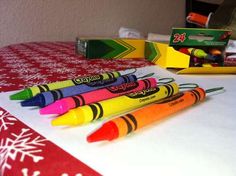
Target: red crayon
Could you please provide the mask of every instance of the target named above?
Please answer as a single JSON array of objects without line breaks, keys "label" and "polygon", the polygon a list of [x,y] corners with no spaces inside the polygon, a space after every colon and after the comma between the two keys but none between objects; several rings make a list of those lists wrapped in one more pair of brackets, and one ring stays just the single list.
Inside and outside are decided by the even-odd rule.
[{"label": "red crayon", "polygon": [[185,48],[180,48],[179,51],[187,55],[190,55],[190,51],[189,53],[188,48],[183,47]]}]

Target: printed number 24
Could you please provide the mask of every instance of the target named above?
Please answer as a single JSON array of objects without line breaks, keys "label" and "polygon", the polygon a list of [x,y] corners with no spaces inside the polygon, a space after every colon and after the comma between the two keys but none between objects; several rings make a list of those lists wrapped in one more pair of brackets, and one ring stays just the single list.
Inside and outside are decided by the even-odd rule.
[{"label": "printed number 24", "polygon": [[175,36],[174,37],[173,42],[176,43],[181,42],[181,43],[185,41],[186,37],[186,33],[182,33],[182,34],[177,33],[173,35]]}]

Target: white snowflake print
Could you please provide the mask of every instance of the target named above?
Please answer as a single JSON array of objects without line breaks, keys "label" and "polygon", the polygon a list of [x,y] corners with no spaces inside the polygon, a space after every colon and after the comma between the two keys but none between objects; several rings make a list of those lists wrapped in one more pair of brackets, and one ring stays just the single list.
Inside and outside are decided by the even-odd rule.
[{"label": "white snowflake print", "polygon": [[[64,173],[60,176],[71,176],[69,174],[65,173]],[[84,176],[80,173],[79,173],[74,176]]]},{"label": "white snowflake print", "polygon": [[17,78],[25,80],[25,82],[27,82],[31,80],[41,80],[46,78],[48,76],[44,75],[41,75],[40,73],[37,73],[33,74],[27,74],[21,75]]},{"label": "white snowflake print", "polygon": [[27,63],[27,60],[25,59],[17,59],[17,57],[7,57],[9,58],[2,61],[4,63],[12,64],[10,65],[14,64]]},{"label": "white snowflake print", "polygon": [[12,68],[26,68],[34,66],[33,65],[29,63],[18,63],[14,64],[6,64],[5,67]]},{"label": "white snowflake print", "polygon": [[40,176],[40,171],[35,171],[34,170],[33,175],[29,175],[28,170],[30,169],[24,168],[20,171],[22,171],[23,176]]},{"label": "white snowflake print", "polygon": [[43,64],[52,63],[50,64],[55,63],[55,60],[47,58],[48,57],[41,57],[43,56],[35,58],[34,57],[34,61],[38,63]]},{"label": "white snowflake print", "polygon": [[[5,87],[9,87],[15,84],[11,83],[10,83],[4,80],[1,80],[0,83],[0,88]],[[1,91],[0,90],[0,92],[1,92]]]},{"label": "white snowflake print", "polygon": [[33,133],[30,132],[30,129],[24,128],[23,128],[19,134],[11,133],[11,136],[10,136],[4,140],[5,139],[0,139],[0,175],[4,175],[4,171],[7,169],[11,169],[11,165],[9,163],[10,160],[16,161],[17,156],[20,157],[20,162],[24,162],[25,157],[30,157],[35,163],[40,161],[44,159],[44,157],[37,154],[43,151],[37,147],[41,146],[45,146],[44,141],[46,141],[46,139],[39,136],[38,136],[34,138],[32,136]]},{"label": "white snowflake print", "polygon": [[60,67],[58,68],[62,67],[65,67],[65,64],[61,63],[57,63],[53,62],[55,63],[48,63],[40,64],[40,68],[45,68],[54,69]]},{"label": "white snowflake print", "polygon": [[[40,171],[33,171],[33,174],[31,175],[29,175],[29,169],[27,168],[23,168],[21,171],[23,175],[24,176],[40,176]],[[59,176],[70,176],[70,175],[66,173],[63,173]],[[80,173],[79,173],[75,175],[72,176],[84,176]]]},{"label": "white snowflake print", "polygon": [[69,73],[65,75],[66,74],[62,75],[59,75],[57,76],[58,80],[66,80],[73,79],[81,76],[73,72],[71,72]]},{"label": "white snowflake print", "polygon": [[0,77],[1,80],[5,79],[9,79],[11,77],[6,74],[1,74]]},{"label": "white snowflake print", "polygon": [[84,63],[84,61],[76,58],[70,57],[66,57],[64,60],[65,63],[73,64],[76,65]]},{"label": "white snowflake print", "polygon": [[1,55],[5,58],[11,57],[9,58],[14,57],[15,57],[17,56],[13,53],[10,52],[12,51],[8,52],[7,52]]},{"label": "white snowflake print", "polygon": [[14,125],[17,120],[16,118],[9,113],[8,112],[4,112],[0,110],[0,132],[4,130],[7,130],[8,128],[8,126]]},{"label": "white snowflake print", "polygon": [[61,74],[74,72],[75,73],[76,72],[76,68],[71,68],[61,67],[63,68],[59,68],[51,69],[47,72],[52,73],[56,73]]},{"label": "white snowflake print", "polygon": [[27,73],[35,73],[40,71],[40,69],[32,67],[28,67],[30,68],[15,68],[17,69],[14,68],[10,70],[10,74],[11,73],[26,74]]}]

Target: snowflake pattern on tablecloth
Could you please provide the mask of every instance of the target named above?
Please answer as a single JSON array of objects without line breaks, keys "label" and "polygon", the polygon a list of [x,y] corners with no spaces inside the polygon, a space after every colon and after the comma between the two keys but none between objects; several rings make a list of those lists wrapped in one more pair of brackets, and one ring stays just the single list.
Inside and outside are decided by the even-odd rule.
[{"label": "snowflake pattern on tablecloth", "polygon": [[[0,107],[0,121],[1,125],[0,136],[0,176],[49,176],[53,175],[58,176],[99,176],[101,175],[83,163],[79,160],[73,157],[66,152],[26,125],[19,120],[4,109]],[[61,165],[66,166],[61,168]],[[54,163],[52,167],[51,163]]]},{"label": "snowflake pattern on tablecloth", "polygon": [[88,75],[99,74],[103,72],[103,70],[110,71],[116,71],[140,67],[149,66],[154,64],[145,59],[113,59],[109,60],[105,59],[86,59],[84,56],[76,54],[75,49],[75,42],[31,42],[27,43],[23,43],[12,45],[7,46],[0,49],[0,75],[7,74],[7,76],[0,78],[0,92],[3,91],[17,90],[22,89],[30,85],[34,85],[34,83],[43,82],[49,83],[50,82],[61,81],[75,78],[79,76]]},{"label": "snowflake pattern on tablecloth", "polygon": [[10,127],[8,126],[14,125],[17,120],[16,118],[9,113],[5,111],[5,112],[1,110],[0,111],[0,133],[3,131],[8,129]]},{"label": "snowflake pattern on tablecloth", "polygon": [[[30,175],[29,170],[28,168],[23,168],[21,171],[23,175],[21,176],[42,176],[40,174],[42,173],[39,171],[33,171],[32,175],[31,173]],[[66,173],[63,173],[59,176],[72,176],[70,175]],[[74,175],[73,176],[83,176],[83,174],[79,173]]]},{"label": "snowflake pattern on tablecloth", "polygon": [[41,75],[40,73],[36,73],[34,74],[28,74],[20,75],[19,78],[21,78],[28,82],[28,81],[33,80],[44,80],[48,77],[45,75]]},{"label": "snowflake pattern on tablecloth", "polygon": [[28,168],[24,168],[20,171],[22,171],[23,176],[40,176],[40,171],[33,171],[32,175],[31,173],[30,175],[29,170]]},{"label": "snowflake pattern on tablecloth", "polygon": [[41,69],[35,68],[16,68],[18,69],[12,68],[10,71],[10,73],[19,73],[17,74],[22,75],[28,73],[34,74],[32,73],[36,73]]},{"label": "snowflake pattern on tablecloth", "polygon": [[1,94],[3,87],[5,89],[14,85],[13,83],[10,83],[5,80],[0,80],[0,92]]},{"label": "snowflake pattern on tablecloth", "polygon": [[44,159],[44,157],[39,155],[42,151],[41,149],[38,149],[38,146],[45,146],[44,140],[45,142],[46,140],[47,139],[40,137],[42,136],[38,136],[34,138],[32,137],[33,133],[29,131],[31,130],[30,129],[24,128],[17,134],[15,133],[11,133],[11,134],[8,138],[0,140],[0,164],[1,168],[0,172],[2,176],[3,175],[5,170],[7,169],[11,169],[11,165],[9,164],[9,160],[15,160],[18,155],[20,156],[20,162],[24,162],[25,157],[30,157],[36,163]]}]

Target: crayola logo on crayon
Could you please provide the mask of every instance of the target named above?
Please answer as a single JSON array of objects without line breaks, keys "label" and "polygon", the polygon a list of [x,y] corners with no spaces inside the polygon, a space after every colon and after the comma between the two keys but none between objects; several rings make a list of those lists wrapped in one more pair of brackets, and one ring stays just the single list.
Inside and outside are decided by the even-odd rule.
[{"label": "crayola logo on crayon", "polygon": [[116,86],[107,87],[107,90],[111,92],[112,93],[121,93],[127,91],[129,91],[138,87],[139,84],[136,82],[132,82],[130,83],[126,83]]},{"label": "crayola logo on crayon", "polygon": [[95,81],[99,81],[103,79],[102,75],[95,75],[93,76],[83,77],[74,79],[71,81],[73,81],[75,85],[77,85],[85,83],[89,83]]},{"label": "crayola logo on crayon", "polygon": [[130,98],[135,98],[133,99],[137,98],[141,98],[149,96],[154,94],[160,90],[159,87],[154,87],[156,88],[152,88],[136,92],[132,93],[128,94],[130,95],[125,95]]},{"label": "crayola logo on crayon", "polygon": [[96,81],[94,82],[86,83],[87,86],[94,87],[102,86],[109,85],[117,81],[117,79],[115,78],[111,79],[105,80]]}]

